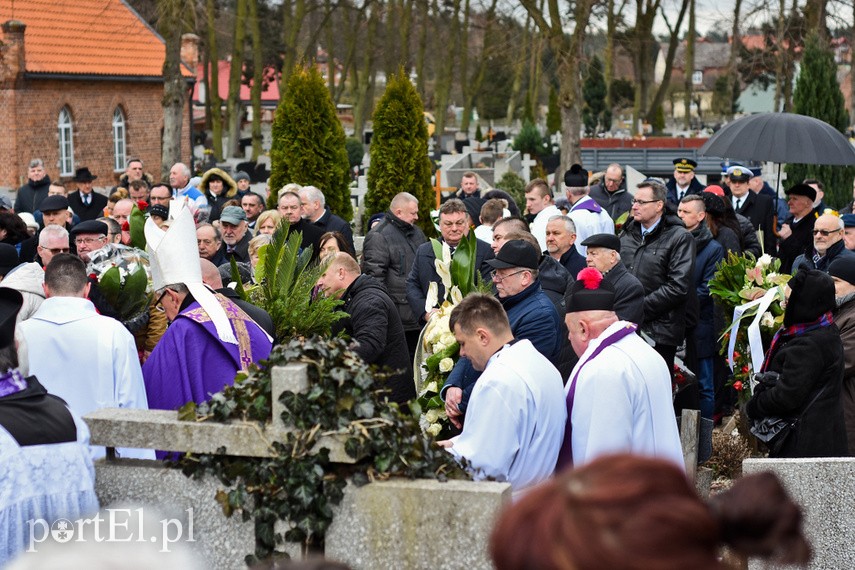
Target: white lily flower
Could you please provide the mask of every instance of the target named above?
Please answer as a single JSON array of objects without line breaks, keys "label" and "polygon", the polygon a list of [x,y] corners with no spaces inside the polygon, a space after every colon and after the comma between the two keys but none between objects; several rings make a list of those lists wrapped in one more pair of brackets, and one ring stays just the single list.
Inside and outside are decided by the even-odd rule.
[{"label": "white lily flower", "polygon": [[756,266],[763,267],[767,267],[772,263],[772,259],[771,255],[767,254],[763,254],[757,261],[757,262]]},{"label": "white lily flower", "polygon": [[442,281],[447,293],[452,286],[452,280],[450,270],[450,262],[444,262],[437,259],[435,262],[435,268]]},{"label": "white lily flower", "polygon": [[451,252],[450,247],[447,243],[443,242],[442,247],[442,252],[443,260],[446,264],[450,265],[452,256]]},{"label": "white lily flower", "polygon": [[454,305],[459,304],[463,299],[462,293],[456,285],[451,288],[451,300]]},{"label": "white lily flower", "polygon": [[438,284],[435,282],[430,282],[425,304],[425,312],[428,312],[437,306],[438,302]]}]

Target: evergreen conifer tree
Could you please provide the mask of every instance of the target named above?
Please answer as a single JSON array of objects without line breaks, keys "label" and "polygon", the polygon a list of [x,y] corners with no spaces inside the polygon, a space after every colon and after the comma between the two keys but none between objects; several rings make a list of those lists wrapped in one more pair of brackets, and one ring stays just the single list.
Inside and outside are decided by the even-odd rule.
[{"label": "evergreen conifer tree", "polygon": [[313,67],[297,66],[289,77],[285,91],[280,100],[272,127],[271,165],[269,206],[275,207],[276,195],[281,187],[290,182],[315,186],[321,190],[331,211],[346,220],[352,219],[352,207],[349,187],[350,183],[349,164],[343,128],[338,118],[328,89],[319,72]]},{"label": "evergreen conifer tree", "polygon": [[428,212],[435,207],[435,195],[431,185],[431,167],[428,152],[428,133],[423,111],[422,101],[406,73],[402,69],[388,79],[385,92],[378,103],[373,118],[373,135],[370,148],[370,166],[367,179],[368,189],[365,199],[367,216],[388,210],[392,198],[400,192],[407,191],[419,200],[419,217],[418,224],[429,237],[436,234]]},{"label": "evergreen conifer tree", "polygon": [[[843,133],[848,126],[849,118],[837,78],[837,69],[833,54],[826,42],[813,32],[806,41],[800,73],[797,80],[793,96],[793,112],[822,120]],[[786,188],[809,178],[819,179],[824,184],[825,202],[831,206],[838,207],[851,200],[851,183],[855,169],[848,167],[825,165],[788,164],[785,169],[787,173]]]}]

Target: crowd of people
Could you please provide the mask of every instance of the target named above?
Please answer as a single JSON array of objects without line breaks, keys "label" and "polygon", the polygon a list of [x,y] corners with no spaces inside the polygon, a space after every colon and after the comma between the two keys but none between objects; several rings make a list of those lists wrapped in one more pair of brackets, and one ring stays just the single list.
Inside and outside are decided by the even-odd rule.
[{"label": "crowd of people", "polygon": [[[520,509],[576,499],[575,489],[602,486],[596,493],[608,494],[609,456],[626,452],[645,457],[633,470],[679,474],[685,469],[675,416],[694,408],[712,422],[733,411],[734,396],[727,386],[728,367],[718,352],[721,312],[710,296],[709,281],[728,254],[767,254],[781,259],[782,271],[793,273],[783,327],[772,341],[762,372],[766,380],[743,411],[754,421],[774,417],[799,419],[786,442],[770,448],[772,456],[844,456],[855,447],[855,205],[826,210],[821,183],[810,179],[786,188],[787,214],[758,171],[731,163],[723,173],[721,184],[705,186],[695,176],[693,159],[677,158],[669,182],[652,177],[628,189],[620,165],[612,164],[597,178],[574,164],[562,177],[558,197],[548,182],[535,178],[525,188],[525,204],[519,204],[504,190],[480,191],[476,174],[465,173],[459,191],[438,208],[439,241],[452,253],[471,232],[477,237],[474,265],[481,279],[492,284],[492,294],[474,292],[455,305],[448,324],[461,353],[440,392],[454,435],[438,444],[466,462],[475,477],[509,481],[524,496]],[[65,454],[84,479],[91,478],[91,459],[103,455],[103,448],[69,452],[70,445],[88,446],[86,430],[79,417],[100,407],[175,409],[190,401],[201,403],[233,381],[236,372],[268,357],[275,332],[272,317],[226,287],[235,261],[245,282],[253,279],[259,249],[278,231],[301,232],[301,245],[325,265],[315,293],[341,298],[346,316],[333,329],[345,333],[366,363],[389,367],[388,399],[403,405],[416,398],[413,363],[422,330],[438,311],[428,303],[432,286],[446,297],[435,249],[418,225],[419,199],[404,190],[372,218],[359,255],[350,223],[332,213],[320,188],[290,184],[276,191],[276,209],[266,210],[267,197],[251,190],[249,176],[212,167],[197,180],[185,164],[174,164],[166,182],[155,182],[138,159],[106,195],[93,189],[94,177],[87,168],[78,168],[69,194],[65,185],[53,183],[38,158],[12,204],[0,201],[0,457],[4,441]],[[142,317],[129,322],[108,301],[92,270],[94,262],[132,248],[130,217],[142,211],[154,299]],[[66,502],[68,519],[93,508],[78,482],[53,491],[81,498]],[[539,542],[496,539],[501,559],[514,559]],[[56,434],[28,433],[26,414],[50,414]],[[674,390],[677,356],[698,381],[681,390]],[[567,467],[581,468],[535,491],[529,489]],[[584,526],[597,510],[621,507],[590,504],[591,512],[567,524]],[[554,527],[566,513],[543,514],[542,528]],[[152,458],[150,450],[118,450],[119,456]],[[515,528],[512,516],[496,537]],[[687,513],[698,507],[685,495]],[[0,512],[11,507],[0,494]]]}]

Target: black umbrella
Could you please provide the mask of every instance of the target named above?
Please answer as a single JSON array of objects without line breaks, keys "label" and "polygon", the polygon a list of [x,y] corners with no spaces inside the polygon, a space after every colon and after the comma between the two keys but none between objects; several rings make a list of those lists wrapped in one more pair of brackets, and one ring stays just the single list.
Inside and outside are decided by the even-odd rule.
[{"label": "black umbrella", "polygon": [[855,165],[855,149],[847,138],[832,126],[818,119],[793,113],[761,113],[738,119],[726,125],[710,138],[699,151],[699,155],[743,160],[788,163],[833,165]]}]

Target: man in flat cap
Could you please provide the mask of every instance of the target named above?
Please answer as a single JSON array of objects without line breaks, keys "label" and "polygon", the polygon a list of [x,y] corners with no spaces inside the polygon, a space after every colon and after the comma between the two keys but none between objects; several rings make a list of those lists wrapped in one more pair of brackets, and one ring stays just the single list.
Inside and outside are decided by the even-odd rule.
[{"label": "man in flat cap", "polygon": [[695,178],[695,169],[697,166],[697,162],[691,158],[681,157],[673,160],[674,168],[673,177],[666,183],[667,195],[667,201],[675,207],[685,195],[694,194],[699,194],[706,188]]},{"label": "man in flat cap", "polygon": [[855,258],[850,257],[836,259],[831,263],[828,272],[834,281],[836,302],[837,307],[833,314],[833,319],[839,330],[844,349],[845,364],[841,394],[849,451],[855,450]]},{"label": "man in flat cap", "polygon": [[22,262],[43,261],[37,257],[41,252],[38,247],[41,242],[40,236],[45,227],[53,225],[64,229],[67,231],[71,229],[71,213],[68,209],[69,202],[66,197],[58,195],[50,195],[43,200],[40,207],[43,221],[43,227],[37,234],[27,239],[22,242],[19,257]]},{"label": "man in flat cap", "polygon": [[565,386],[567,417],[564,438],[556,469],[585,464],[602,455],[622,452],[661,458],[683,466],[683,456],[672,405],[670,372],[660,355],[635,333],[638,328],[635,324],[619,320],[614,312],[614,289],[595,268],[585,268],[575,283],[565,319],[571,344],[580,358]]},{"label": "man in flat cap", "polygon": [[219,219],[221,224],[222,242],[219,252],[228,260],[233,257],[236,262],[250,262],[248,251],[249,242],[252,238],[251,234],[248,230],[245,211],[240,207],[236,206],[229,206],[223,209]]},{"label": "man in flat cap", "polygon": [[586,266],[595,268],[603,274],[604,280],[612,286],[615,292],[614,311],[619,319],[634,323],[640,327],[643,323],[644,317],[644,288],[640,281],[627,270],[620,257],[621,242],[619,238],[613,234],[596,234],[586,239],[584,244],[587,248]]},{"label": "man in flat cap", "polygon": [[582,257],[586,256],[586,248],[581,244],[588,236],[598,233],[614,233],[614,223],[607,211],[602,208],[594,199],[589,196],[588,173],[580,164],[573,164],[564,176],[565,191],[567,199],[571,206],[567,216],[572,219],[576,227],[577,238],[574,246]]},{"label": "man in flat cap", "polygon": [[805,184],[797,184],[786,190],[790,215],[782,226],[779,233],[781,239],[778,250],[778,256],[781,261],[780,272],[785,273],[791,273],[795,259],[811,246],[816,215],[813,210],[817,192],[810,186]]},{"label": "man in flat cap", "polygon": [[755,231],[762,232],[763,251],[771,255],[775,255],[777,243],[775,232],[775,210],[773,201],[767,196],[750,191],[750,181],[753,177],[753,171],[741,166],[730,166],[727,172],[731,191],[731,202],[735,212],[749,219]]}]

